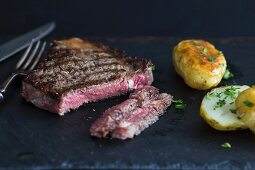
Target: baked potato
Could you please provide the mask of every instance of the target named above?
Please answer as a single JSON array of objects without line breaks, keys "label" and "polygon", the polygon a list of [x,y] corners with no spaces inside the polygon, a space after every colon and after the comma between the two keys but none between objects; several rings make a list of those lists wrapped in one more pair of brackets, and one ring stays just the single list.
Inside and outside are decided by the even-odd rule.
[{"label": "baked potato", "polygon": [[255,88],[250,88],[240,93],[236,100],[237,114],[239,117],[249,128],[251,130],[255,133]]},{"label": "baked potato", "polygon": [[176,71],[184,80],[186,84],[195,89],[202,90],[208,89],[217,86],[220,82],[223,76],[226,69],[227,65],[225,58],[222,52],[217,50],[213,45],[206,41],[202,40],[185,40],[180,42],[174,47],[173,52],[173,63]]},{"label": "baked potato", "polygon": [[249,128],[237,117],[236,110],[235,101],[239,93],[249,88],[249,86],[243,85],[233,85],[231,86],[224,86],[212,89],[211,91],[206,94],[202,101],[200,109],[200,114],[203,119],[212,127],[215,129],[223,131],[229,131],[241,129],[245,129]]}]

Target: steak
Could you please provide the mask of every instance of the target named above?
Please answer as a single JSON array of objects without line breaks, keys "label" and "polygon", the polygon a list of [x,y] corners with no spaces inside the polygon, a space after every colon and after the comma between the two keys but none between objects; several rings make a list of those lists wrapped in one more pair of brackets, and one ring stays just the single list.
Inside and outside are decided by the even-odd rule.
[{"label": "steak", "polygon": [[151,84],[153,82],[152,63],[146,59],[130,56],[126,53],[100,44],[92,43],[88,41],[77,38],[73,38],[65,40],[54,41],[44,57],[41,60],[35,69],[28,74],[23,80],[22,85],[22,96],[26,98],[26,100],[38,107],[61,115],[86,103],[124,94],[131,90]]},{"label": "steak", "polygon": [[90,131],[92,136],[101,137],[111,136],[112,138],[116,138],[124,140],[125,139],[132,138],[136,135],[140,134],[141,132],[152,124],[156,122],[159,118],[170,105],[172,101],[172,96],[166,93],[159,93],[159,90],[157,88],[150,86],[143,86],[145,87],[140,87],[133,92],[128,99],[120,104],[113,107],[105,111],[101,117],[91,126]]}]

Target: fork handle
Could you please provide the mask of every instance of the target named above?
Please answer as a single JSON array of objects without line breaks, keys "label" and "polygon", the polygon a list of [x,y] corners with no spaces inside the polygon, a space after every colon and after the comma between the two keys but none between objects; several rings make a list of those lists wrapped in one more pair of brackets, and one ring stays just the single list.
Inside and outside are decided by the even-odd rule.
[{"label": "fork handle", "polygon": [[17,76],[19,74],[15,73],[13,73],[1,84],[0,89],[0,102],[2,102],[4,98],[4,94],[11,83]]},{"label": "fork handle", "polygon": [[4,97],[2,93],[0,91],[0,103],[3,101]]}]

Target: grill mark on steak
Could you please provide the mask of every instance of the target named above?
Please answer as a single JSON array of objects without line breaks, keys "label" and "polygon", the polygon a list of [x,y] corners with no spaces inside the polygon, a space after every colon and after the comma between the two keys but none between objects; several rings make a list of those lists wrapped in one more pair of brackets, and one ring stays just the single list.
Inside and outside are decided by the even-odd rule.
[{"label": "grill mark on steak", "polygon": [[[67,57],[69,56],[62,58],[61,60],[51,59],[45,59],[43,64],[40,64],[38,68],[46,69],[47,68],[58,65],[62,66],[66,65],[71,62],[75,63],[76,64],[80,67],[89,67],[94,65],[98,63],[98,64],[107,63],[117,62],[121,64],[124,63],[117,58],[113,56],[107,56],[95,58],[87,59],[80,58],[75,56],[76,57]],[[71,65],[75,66],[74,64]]]},{"label": "grill mark on steak", "polygon": [[[85,88],[89,88],[90,86],[97,85],[102,83],[106,83],[106,82],[115,80],[121,77],[124,77],[125,73],[125,70],[121,69],[115,69],[111,70],[105,70],[100,72],[83,75],[79,75],[75,77],[69,77],[66,79],[63,74],[58,74],[57,77],[53,77],[56,79],[54,80],[41,82],[42,83],[36,85],[39,87],[43,87],[45,91],[55,90],[59,92],[57,93],[65,93],[65,92],[70,90],[71,89],[75,90],[81,88],[81,87]],[[115,73],[118,72],[118,74]]]},{"label": "grill mark on steak", "polygon": [[[62,75],[67,77],[67,79],[69,78],[73,78],[77,79],[82,78],[81,75],[85,76],[94,74],[98,74],[102,73],[106,71],[111,71],[109,70],[115,71],[116,74],[121,74],[119,73],[124,70],[128,72],[129,68],[127,65],[121,65],[117,62],[111,62],[113,63],[108,63],[95,65],[90,67],[85,67],[79,68],[71,67],[71,69],[66,67],[63,67],[61,68],[57,66],[53,68],[49,69],[44,69],[41,71],[37,71],[35,74],[41,82],[42,83],[48,82],[50,83],[58,80],[55,79],[62,79],[63,77],[58,78],[58,75]],[[67,75],[70,74],[74,76],[70,77]],[[118,70],[121,71],[117,73]]]},{"label": "grill mark on steak", "polygon": [[[22,95],[37,106],[63,115],[63,113],[82,104],[82,99],[85,102],[94,101],[105,98],[126,93],[127,92],[138,87],[151,84],[153,80],[152,70],[152,64],[148,60],[129,56],[125,53],[100,44],[94,44],[87,41],[75,38],[59,41],[54,42],[46,54],[41,60],[37,67],[26,76],[23,81],[24,85]],[[43,102],[44,98],[53,100],[55,104],[49,104],[52,102]],[[77,95],[79,100],[71,100],[69,99]],[[36,95],[31,94],[30,90],[31,88]],[[91,90],[88,95],[86,95],[87,90]],[[97,94],[97,89],[101,91]],[[95,96],[93,98],[93,92]],[[87,96],[91,96],[88,99]]]},{"label": "grill mark on steak", "polygon": [[[130,67],[128,64],[118,58],[119,57],[113,56],[106,56],[97,58],[89,59],[84,60],[84,59],[78,57],[74,57],[64,56],[61,60],[57,60],[54,58],[50,60],[47,59],[47,58],[43,60],[43,62],[37,67],[38,71],[37,71],[33,73],[37,76],[42,76],[46,77],[49,75],[55,76],[54,75],[54,74],[58,74],[58,72],[63,70],[69,72],[73,71],[74,70],[80,70],[86,68],[95,67],[101,65],[107,64],[109,65],[113,63],[113,64],[117,64],[118,63],[123,69],[124,67],[126,68]],[[44,77],[40,77],[41,80]]]},{"label": "grill mark on steak", "polygon": [[[130,68],[127,64],[123,63],[123,64],[115,58],[111,57],[112,58],[106,57],[108,58],[102,58],[95,60],[91,60],[79,65],[72,61],[61,63],[61,65],[57,65],[56,67],[49,67],[49,66],[40,70],[35,71],[37,72],[33,72],[26,78],[29,80],[38,84],[35,84],[39,87],[47,86],[47,84],[55,84],[56,87],[62,88],[66,86],[67,86],[66,89],[62,89],[59,93],[63,92],[70,89],[69,86],[70,83],[74,83],[77,81],[85,81],[87,82],[92,80],[90,79],[100,79],[97,77],[105,77],[105,80],[107,80],[107,72],[111,78],[114,74],[119,75],[117,74],[124,76],[123,72],[129,70]],[[54,86],[48,86],[51,88],[56,89]],[[93,83],[86,83],[88,84],[92,84],[93,86]],[[70,76],[71,73],[74,76]],[[72,86],[73,88],[76,84]],[[79,66],[82,65],[82,67]],[[117,77],[119,76],[114,76]],[[115,79],[110,79],[113,80]],[[46,89],[48,88],[43,88]]]},{"label": "grill mark on steak", "polygon": [[[69,72],[70,74],[82,72],[87,70],[99,67],[107,67],[107,65],[112,67],[112,65],[115,65],[117,69],[118,68],[128,70],[129,68],[127,64],[122,64],[114,58],[106,58],[96,61],[91,61],[87,62],[79,61],[74,61],[73,64],[69,64],[68,66],[64,64],[63,66],[63,64],[59,66],[59,65],[48,67],[46,67],[39,69],[35,72],[33,74],[39,78],[42,79],[45,77],[51,76],[55,76],[57,74],[61,71]],[[74,76],[76,76],[75,74]]]},{"label": "grill mark on steak", "polygon": [[[95,85],[102,84],[100,83],[105,83],[109,81],[115,80],[119,78],[124,76],[125,72],[125,70],[106,70],[101,72],[100,72],[95,75],[94,74],[90,74],[83,77],[82,78],[81,83],[79,79],[77,82],[67,82],[66,87],[67,85],[67,89],[63,89],[65,90],[63,92],[70,89],[76,89],[82,86],[85,88]],[[118,74],[116,74],[116,71],[118,71]],[[78,84],[75,84],[76,83]]]},{"label": "grill mark on steak", "polygon": [[172,96],[168,94],[164,93],[160,94],[158,89],[154,87],[150,86],[145,86],[145,87],[138,89],[130,95],[129,99],[125,101],[118,105],[106,110],[100,118],[91,126],[90,131],[92,136],[101,137],[105,137],[109,135],[114,138],[123,139],[132,138],[136,135],[140,134],[143,130],[152,124],[156,122],[163,113],[170,105],[172,100]]}]

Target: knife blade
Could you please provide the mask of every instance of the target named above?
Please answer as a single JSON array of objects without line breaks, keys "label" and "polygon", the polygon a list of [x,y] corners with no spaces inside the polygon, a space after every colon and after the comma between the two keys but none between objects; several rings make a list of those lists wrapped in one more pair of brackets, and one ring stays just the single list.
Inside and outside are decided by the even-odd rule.
[{"label": "knife blade", "polygon": [[0,46],[0,62],[12,56],[16,53],[27,47],[33,39],[36,41],[44,37],[50,33],[55,27],[55,22],[50,22],[40,27],[26,33],[1,45]]}]

